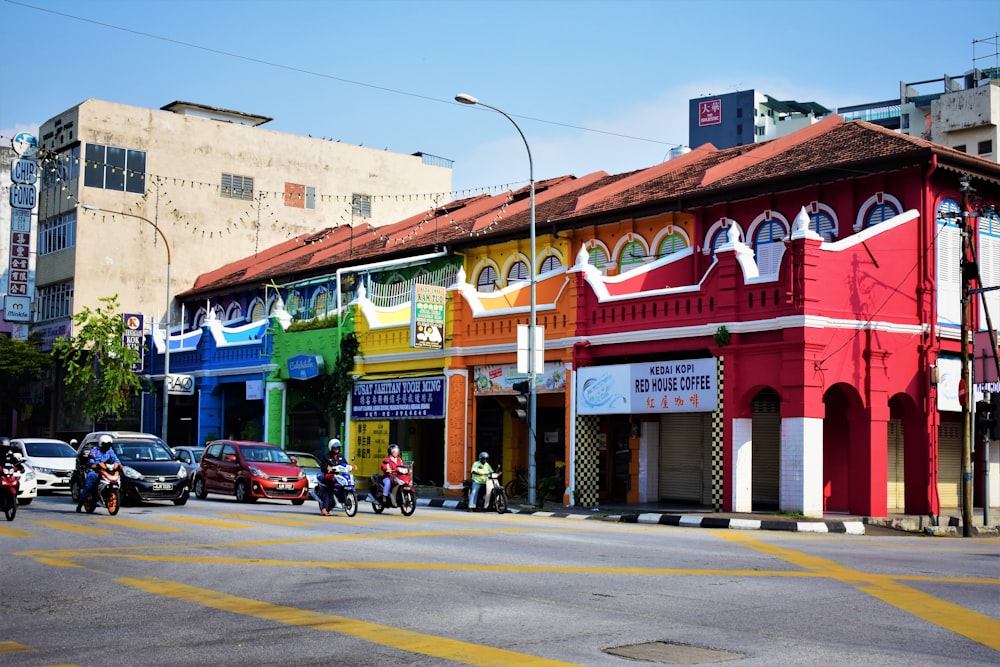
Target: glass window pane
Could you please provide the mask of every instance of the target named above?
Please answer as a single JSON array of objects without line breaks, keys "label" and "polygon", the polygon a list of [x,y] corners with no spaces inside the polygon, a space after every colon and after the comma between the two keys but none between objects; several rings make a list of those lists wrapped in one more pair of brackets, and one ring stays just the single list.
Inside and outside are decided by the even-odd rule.
[{"label": "glass window pane", "polygon": [[84,185],[87,187],[104,188],[104,151],[105,147],[101,145],[87,144],[86,148]]},{"label": "glass window pane", "polygon": [[125,177],[125,165],[126,153],[125,149],[113,147],[107,147],[105,177],[105,189],[113,190],[124,191]]}]

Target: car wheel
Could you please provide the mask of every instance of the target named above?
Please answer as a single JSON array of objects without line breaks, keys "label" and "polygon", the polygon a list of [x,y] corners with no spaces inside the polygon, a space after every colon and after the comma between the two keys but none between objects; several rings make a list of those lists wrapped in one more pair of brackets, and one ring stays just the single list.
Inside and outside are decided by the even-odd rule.
[{"label": "car wheel", "polygon": [[188,502],[189,494],[186,490],[181,497],[173,500],[173,504],[176,506],[183,506]]},{"label": "car wheel", "polygon": [[298,506],[304,505],[305,499],[294,499],[291,501],[293,505]]},{"label": "car wheel", "polygon": [[252,497],[250,494],[248,485],[245,480],[240,480],[236,482],[235,490],[235,494],[237,502],[245,503],[250,502]]},{"label": "car wheel", "polygon": [[207,492],[205,486],[204,479],[200,477],[195,479],[194,487],[194,491],[195,497],[202,500],[207,497]]}]

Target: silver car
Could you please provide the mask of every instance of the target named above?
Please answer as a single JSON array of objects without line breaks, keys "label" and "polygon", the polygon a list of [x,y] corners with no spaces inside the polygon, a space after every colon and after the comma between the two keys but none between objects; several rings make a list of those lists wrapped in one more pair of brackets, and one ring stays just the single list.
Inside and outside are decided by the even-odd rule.
[{"label": "silver car", "polygon": [[205,447],[193,446],[179,446],[172,448],[178,460],[188,471],[188,478],[193,480],[194,474],[197,470],[202,456],[205,450]]},{"label": "silver car", "polygon": [[64,441],[48,438],[19,438],[11,440],[11,444],[35,472],[38,493],[70,490],[70,481],[75,465],[76,452]]}]

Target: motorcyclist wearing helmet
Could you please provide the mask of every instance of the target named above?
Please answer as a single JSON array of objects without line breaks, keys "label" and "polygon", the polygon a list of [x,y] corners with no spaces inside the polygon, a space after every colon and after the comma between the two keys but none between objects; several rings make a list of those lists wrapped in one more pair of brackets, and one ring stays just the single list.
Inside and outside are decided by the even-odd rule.
[{"label": "motorcyclist wearing helmet", "polygon": [[467,511],[471,512],[475,511],[478,497],[480,490],[484,489],[489,474],[494,472],[488,461],[489,455],[487,451],[480,452],[478,460],[474,462],[471,468],[472,478],[472,484]]},{"label": "motorcyclist wearing helmet", "polygon": [[388,504],[388,500],[393,476],[394,476],[398,467],[405,465],[400,456],[400,449],[398,445],[392,443],[387,450],[387,455],[383,460],[381,466],[383,474],[383,494],[382,501],[383,505]]},{"label": "motorcyclist wearing helmet", "polygon": [[76,512],[81,512],[84,501],[93,490],[97,483],[99,475],[98,470],[101,464],[114,463],[117,467],[122,465],[112,447],[113,442],[111,436],[104,434],[99,437],[98,445],[91,448],[88,457],[88,464],[89,468],[84,486],[80,493],[79,499],[76,508]]},{"label": "motorcyclist wearing helmet", "polygon": [[18,459],[14,455],[14,447],[12,446],[9,437],[4,436],[0,438],[0,464],[7,463],[18,463]]},{"label": "motorcyclist wearing helmet", "polygon": [[334,503],[335,497],[334,488],[335,482],[334,471],[337,466],[346,466],[350,469],[354,468],[341,453],[342,447],[339,438],[331,438],[328,443],[328,452],[321,464],[321,471],[318,475],[318,480],[322,486],[322,505],[320,513],[325,516],[330,515],[330,510]]}]

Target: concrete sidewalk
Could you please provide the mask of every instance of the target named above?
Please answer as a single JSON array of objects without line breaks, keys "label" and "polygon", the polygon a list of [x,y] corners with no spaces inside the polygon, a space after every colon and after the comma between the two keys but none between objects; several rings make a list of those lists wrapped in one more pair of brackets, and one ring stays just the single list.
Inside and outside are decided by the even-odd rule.
[{"label": "concrete sidewalk", "polygon": [[[822,519],[792,516],[771,512],[737,513],[716,513],[711,508],[663,503],[651,503],[635,505],[604,505],[592,508],[565,506],[547,501],[540,507],[523,504],[516,499],[509,499],[509,512],[544,517],[636,523],[717,529],[762,530],[863,535],[875,532],[886,534],[896,531],[934,536],[962,536],[960,516],[942,515],[935,524],[929,516],[893,514],[887,517],[864,517],[839,514],[827,514]],[[465,511],[466,505],[460,496],[445,495],[438,487],[418,487],[417,492],[419,505]],[[1000,511],[991,511],[990,526],[984,527],[982,509],[973,515],[973,535],[1000,535]]]}]

